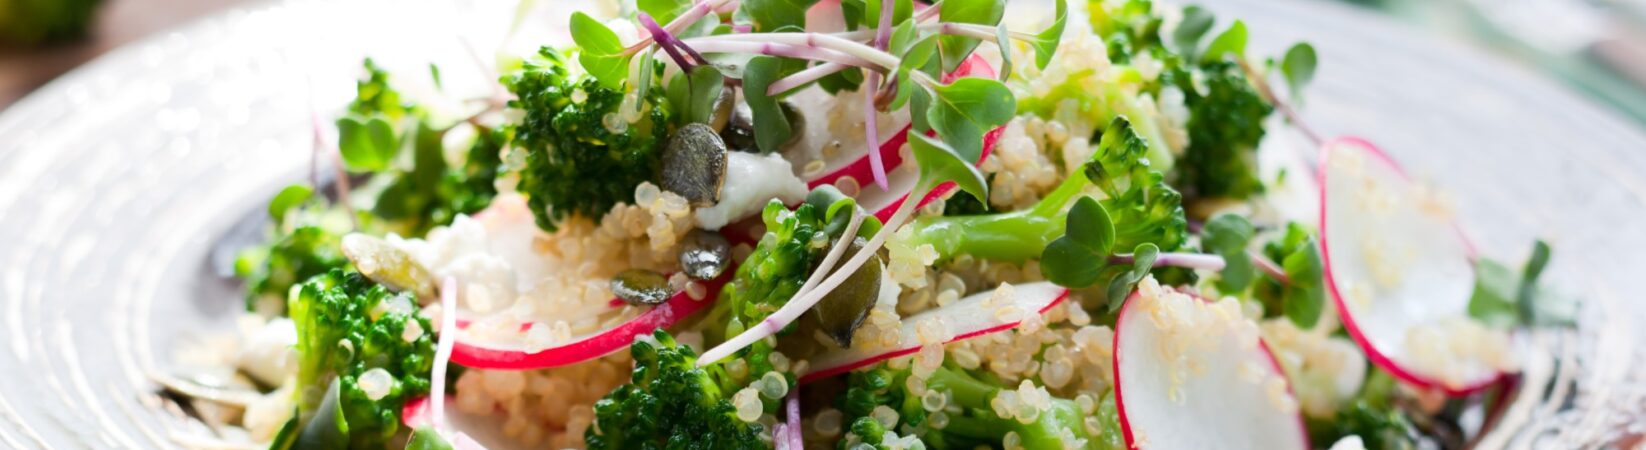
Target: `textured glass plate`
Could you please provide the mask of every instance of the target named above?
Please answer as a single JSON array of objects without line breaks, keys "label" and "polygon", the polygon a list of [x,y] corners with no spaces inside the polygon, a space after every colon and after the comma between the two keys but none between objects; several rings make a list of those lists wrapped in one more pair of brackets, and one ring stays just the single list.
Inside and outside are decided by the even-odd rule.
[{"label": "textured glass plate", "polygon": [[[177,350],[209,343],[212,335],[230,330],[240,305],[237,284],[226,275],[233,249],[259,236],[264,202],[280,186],[304,179],[309,162],[311,116],[327,117],[349,98],[361,58],[370,54],[400,69],[438,61],[448,86],[480,86],[486,78],[465,48],[497,49],[508,24],[513,2],[477,1],[472,4],[295,1],[220,16],[113,52],[43,88],[0,116],[0,330],[0,448],[170,448],[173,433],[204,433],[161,405],[144,373],[184,365]],[[1485,254],[1517,260],[1535,235],[1549,238],[1557,250],[1551,280],[1586,300],[1579,333],[1531,336],[1526,356],[1530,389],[1509,409],[1506,431],[1487,438],[1491,446],[1543,448],[1600,445],[1627,431],[1639,432],[1646,408],[1646,372],[1642,372],[1643,306],[1628,292],[1646,271],[1646,139],[1612,115],[1525,71],[1474,52],[1351,10],[1309,2],[1273,0],[1210,1],[1222,17],[1244,17],[1258,49],[1273,55],[1293,40],[1306,39],[1318,46],[1323,62],[1303,113],[1326,134],[1353,133],[1376,140],[1411,170],[1454,194],[1465,225]],[[1278,146],[1297,142],[1294,132],[1278,131],[1270,136]],[[527,34],[512,45],[528,47],[548,37]]]}]

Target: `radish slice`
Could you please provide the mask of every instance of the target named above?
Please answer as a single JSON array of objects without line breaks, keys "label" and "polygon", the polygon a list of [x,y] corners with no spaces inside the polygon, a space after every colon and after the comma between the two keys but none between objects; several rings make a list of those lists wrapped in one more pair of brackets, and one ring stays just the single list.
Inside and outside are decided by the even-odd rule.
[{"label": "radish slice", "polygon": [[1472,262],[1474,252],[1442,202],[1436,201],[1430,191],[1410,181],[1398,164],[1366,140],[1349,137],[1328,142],[1322,153],[1320,177],[1321,240],[1326,279],[1334,302],[1352,339],[1365,351],[1372,362],[1403,381],[1419,387],[1439,389],[1451,395],[1463,395],[1488,386],[1513,368],[1506,333],[1489,330],[1469,318],[1467,309],[1475,281]]},{"label": "radish slice", "polygon": [[1259,335],[1258,325],[1243,316],[1237,300],[1210,302],[1162,287],[1152,278],[1147,278],[1127,300],[1115,324],[1113,361],[1116,401],[1125,440],[1132,449],[1186,449],[1199,448],[1289,450],[1310,448],[1303,420],[1284,373]]},{"label": "radish slice", "polygon": [[[596,333],[575,338],[567,344],[535,351],[527,350],[523,342],[507,342],[485,341],[460,333],[452,354],[452,362],[471,368],[502,370],[527,370],[547,368],[579,363],[625,349],[631,344],[635,336],[649,334],[660,328],[667,328],[682,318],[688,317],[714,302],[725,283],[731,280],[735,267],[727,269],[718,279],[698,282],[706,288],[702,299],[694,299],[686,292],[677,293],[664,303],[619,325]],[[522,332],[510,337],[519,338],[530,325],[523,325]],[[468,327],[466,322],[458,324],[460,329]]]},{"label": "radish slice", "polygon": [[993,291],[975,294],[943,307],[922,312],[903,319],[900,332],[901,340],[896,347],[867,348],[863,346],[836,350],[810,359],[810,371],[800,376],[800,383],[826,378],[892,358],[916,353],[921,347],[920,328],[923,323],[935,323],[943,343],[952,342],[1014,328],[1020,323],[1025,313],[1042,314],[1065,299],[1068,293],[1067,289],[1048,282],[1036,282],[1017,285],[1003,285]]}]

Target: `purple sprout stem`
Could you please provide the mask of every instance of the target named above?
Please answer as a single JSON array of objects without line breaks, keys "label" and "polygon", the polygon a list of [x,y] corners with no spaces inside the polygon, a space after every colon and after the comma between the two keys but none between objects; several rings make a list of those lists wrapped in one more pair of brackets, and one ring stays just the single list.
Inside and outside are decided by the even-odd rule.
[{"label": "purple sprout stem", "polygon": [[[701,19],[714,10],[730,2],[732,0],[706,0],[694,3],[691,7],[662,28],[670,33],[677,33]],[[624,49],[623,55],[631,56],[638,53],[646,48],[654,42],[652,38],[648,37]]]},{"label": "purple sprout stem", "polygon": [[[707,53],[715,52],[706,49],[705,45],[735,43],[784,45],[801,48],[832,51],[849,55],[863,61],[867,61],[871,65],[855,64],[851,65],[875,68],[882,71],[896,67],[900,62],[900,58],[866,44],[847,39],[833,34],[804,32],[778,32],[774,33],[761,33],[709,36],[686,39],[682,42]],[[743,53],[760,53],[755,51],[739,51]],[[792,56],[800,59],[805,56]],[[752,47],[733,47],[746,49]]]},{"label": "purple sprout stem", "polygon": [[733,53],[756,54],[837,63],[849,66],[869,68],[875,70],[885,70],[885,66],[881,66],[868,60],[850,54],[822,48],[779,43],[734,41],[729,40],[699,41],[695,38],[684,41],[702,53]]},{"label": "purple sprout stem", "polygon": [[1268,276],[1283,284],[1290,285],[1291,281],[1289,277],[1281,267],[1273,261],[1259,253],[1255,251],[1247,251],[1248,255],[1250,259],[1257,268]]},{"label": "purple sprout stem", "polygon": [[767,95],[774,96],[794,89],[832,74],[842,71],[850,66],[837,63],[824,63],[813,66],[791,75],[775,81],[768,86]]},{"label": "purple sprout stem", "polygon": [[[1222,257],[1217,255],[1192,253],[1161,253],[1156,258],[1152,266],[1156,268],[1165,267],[1180,267],[1199,270],[1207,270],[1216,271],[1221,270],[1227,265]],[[1130,254],[1113,255],[1108,258],[1109,264],[1124,265],[1132,264],[1135,260],[1134,256]]]},{"label": "purple sprout stem", "polygon": [[[883,160],[878,149],[880,142],[877,121],[878,112],[875,105],[876,90],[879,82],[880,74],[871,71],[865,78],[863,86],[863,112],[865,123],[865,142],[871,165],[871,171],[875,184],[883,190],[889,190],[889,185]],[[889,2],[882,2],[881,12],[873,45],[875,49],[883,52],[887,49],[891,32],[891,24],[895,7]]]},{"label": "purple sprout stem", "polygon": [[785,402],[786,418],[789,443],[789,448],[796,450],[803,450],[804,446],[800,419],[799,390],[798,386],[789,390]]},{"label": "purple sprout stem", "polygon": [[640,12],[637,17],[640,23],[648,32],[652,41],[656,42],[683,71],[689,73],[694,66],[693,62],[680,53],[682,45],[678,45],[676,39],[653,19],[648,13]]},{"label": "purple sprout stem", "polygon": [[918,23],[938,16],[941,10],[940,8],[944,2],[940,0],[941,1],[934,2],[930,5],[913,16],[913,19]]}]

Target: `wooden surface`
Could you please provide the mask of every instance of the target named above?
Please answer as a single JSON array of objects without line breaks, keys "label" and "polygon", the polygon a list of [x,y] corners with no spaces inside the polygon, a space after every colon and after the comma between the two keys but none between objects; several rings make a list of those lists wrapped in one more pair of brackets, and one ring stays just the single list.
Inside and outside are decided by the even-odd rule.
[{"label": "wooden surface", "polygon": [[256,3],[262,0],[104,0],[90,35],[83,41],[58,44],[36,49],[19,49],[0,46],[0,109],[3,109],[41,85],[81,64],[118,46],[168,29],[225,9]]}]

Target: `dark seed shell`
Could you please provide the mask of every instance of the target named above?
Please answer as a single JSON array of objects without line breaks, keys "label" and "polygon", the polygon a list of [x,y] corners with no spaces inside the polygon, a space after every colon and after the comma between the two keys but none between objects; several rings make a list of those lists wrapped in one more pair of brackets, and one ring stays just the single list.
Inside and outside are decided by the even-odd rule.
[{"label": "dark seed shell", "polygon": [[685,273],[692,278],[703,280],[709,280],[719,277],[729,265],[731,256],[729,243],[721,234],[700,230],[695,230],[685,243],[685,248],[681,253],[679,259]]},{"label": "dark seed shell", "polygon": [[726,174],[728,154],[725,143],[708,125],[693,123],[680,128],[670,139],[663,153],[661,185],[663,189],[684,196],[693,206],[706,207],[718,202]]},{"label": "dark seed shell", "polygon": [[759,153],[754,135],[752,113],[747,103],[738,102],[733,107],[726,126],[721,130],[720,135],[729,148],[736,151]]},{"label": "dark seed shell", "polygon": [[[838,287],[823,297],[813,309],[816,313],[823,332],[841,346],[849,348],[855,330],[860,327],[879,297],[884,267],[883,260],[879,254],[875,254],[851,275]],[[851,246],[841,257],[841,261],[848,260],[866,245],[866,240],[859,237],[852,241]]]},{"label": "dark seed shell", "polygon": [[673,293],[669,286],[667,278],[661,274],[650,270],[631,269],[618,273],[611,281],[610,288],[615,295],[627,303],[633,305],[656,305],[664,303]]}]

